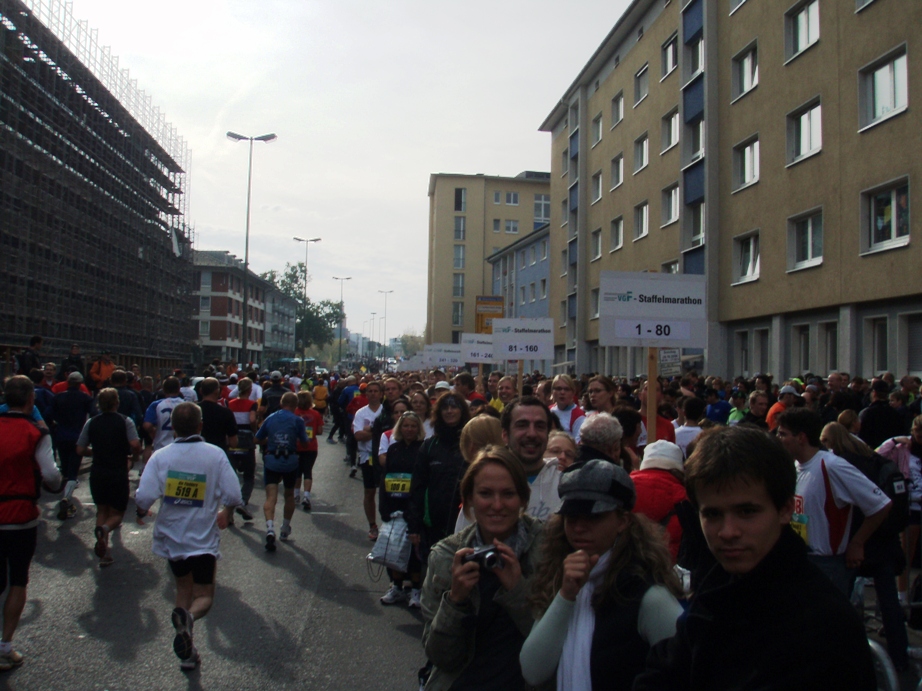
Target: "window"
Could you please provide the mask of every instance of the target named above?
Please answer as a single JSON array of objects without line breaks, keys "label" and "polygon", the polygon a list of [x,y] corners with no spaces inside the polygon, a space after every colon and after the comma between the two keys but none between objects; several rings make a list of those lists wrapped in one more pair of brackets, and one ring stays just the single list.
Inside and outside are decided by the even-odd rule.
[{"label": "window", "polygon": [[788,162],[795,162],[820,151],[822,143],[821,108],[820,102],[814,101],[813,103],[789,115],[787,124],[788,136]]},{"label": "window", "polygon": [[560,217],[561,226],[568,224],[568,204],[567,199],[563,199],[561,203],[561,219]]},{"label": "window", "polygon": [[663,117],[662,123],[662,146],[661,151],[665,152],[674,146],[679,143],[679,136],[680,120],[678,111],[677,109]]},{"label": "window", "polygon": [[745,49],[733,59],[731,80],[732,96],[735,99],[752,90],[758,83],[758,59],[757,46],[754,45]]},{"label": "window", "polygon": [[690,206],[686,218],[687,235],[688,239],[686,246],[687,250],[704,244],[705,238],[705,222],[706,218],[705,214],[706,210],[705,203],[702,203]]},{"label": "window", "polygon": [[560,303],[559,324],[559,328],[564,328],[566,324],[567,318],[567,301],[563,299]]},{"label": "window", "polygon": [[518,220],[508,220],[508,218],[505,222],[505,232],[509,234],[517,234],[519,231],[519,224]]},{"label": "window", "polygon": [[686,52],[688,59],[688,75],[689,79],[695,76],[700,72],[704,70],[705,64],[705,57],[704,38],[699,38],[686,46]]},{"label": "window", "polygon": [[464,318],[464,303],[456,301],[452,303],[452,326],[463,326]]},{"label": "window", "polygon": [[527,252],[523,251],[519,253],[521,269],[525,269],[527,264],[526,253]]},{"label": "window", "polygon": [[678,221],[679,217],[680,197],[678,184],[675,184],[662,191],[662,227]]},{"label": "window", "polygon": [[541,244],[541,260],[547,260],[548,256],[548,240],[543,240]]},{"label": "window", "polygon": [[821,212],[789,220],[788,227],[789,255],[789,270],[804,268],[817,265],[822,263],[823,247],[823,218]]},{"label": "window", "polygon": [[540,279],[540,299],[547,299],[547,279]]},{"label": "window", "polygon": [[635,174],[647,166],[649,161],[649,139],[646,133],[636,140],[634,146],[635,153],[634,170]]},{"label": "window", "polygon": [[593,288],[590,292],[590,318],[593,319],[599,318],[600,312],[600,288]]},{"label": "window", "polygon": [[668,262],[661,265],[661,272],[667,274],[679,274],[679,264],[678,260],[673,260],[675,261]]},{"label": "window", "polygon": [[601,199],[602,191],[602,174],[600,170],[591,177],[591,200],[593,204]]},{"label": "window", "polygon": [[624,103],[623,92],[619,92],[611,101],[611,114],[612,128],[622,121],[624,114]]},{"label": "window", "polygon": [[520,304],[524,305],[526,301],[526,290],[525,286],[521,286],[520,289]]},{"label": "window", "polygon": [[872,369],[876,372],[881,372],[888,369],[888,360],[887,356],[888,346],[888,332],[887,317],[870,320],[871,349]]},{"label": "window", "polygon": [[561,252],[561,276],[566,276],[568,271],[568,250],[564,248]]},{"label": "window", "polygon": [[502,193],[501,191],[494,191],[493,199],[493,203],[495,204],[499,204],[501,203]]},{"label": "window", "polygon": [[564,175],[568,172],[569,168],[569,151],[566,147],[561,154],[561,174]]},{"label": "window", "polygon": [[210,321],[200,321],[200,336],[207,338],[210,336]]},{"label": "window", "polygon": [[465,275],[462,273],[454,273],[453,276],[453,297],[464,297],[464,281]]},{"label": "window", "polygon": [[905,110],[907,106],[908,92],[907,57],[904,46],[898,54],[889,56],[882,62],[878,62],[861,72],[859,100],[861,108],[861,125],[866,126],[874,124]]},{"label": "window", "polygon": [[454,245],[453,266],[454,269],[465,269],[465,245]]},{"label": "window", "polygon": [[519,203],[519,192],[506,192],[506,205],[513,205],[517,206]]},{"label": "window", "polygon": [[202,291],[207,291],[211,290],[212,280],[212,276],[211,271],[201,271],[201,281],[200,285]]},{"label": "window", "polygon": [[611,162],[611,189],[614,189],[621,185],[623,181],[623,154],[619,153]]},{"label": "window", "polygon": [[551,208],[550,195],[544,194],[534,194],[534,221],[536,226],[542,225],[545,223],[549,223]]},{"label": "window", "polygon": [[756,183],[759,178],[759,144],[758,137],[737,146],[734,150],[734,178],[735,188],[738,189]]},{"label": "window", "polygon": [[733,276],[734,284],[758,279],[760,268],[759,235],[757,231],[734,239],[734,256],[735,262]]},{"label": "window", "polygon": [[211,298],[207,296],[201,296],[200,299],[200,311],[204,312],[206,311],[210,311],[211,307]]},{"label": "window", "polygon": [[908,244],[910,223],[909,188],[906,179],[884,188],[866,193],[862,196],[862,213],[865,229],[862,244],[862,251],[871,251],[891,248]]},{"label": "window", "polygon": [[795,57],[818,41],[820,29],[819,22],[819,0],[813,0],[800,5],[786,15],[786,46],[788,59]]},{"label": "window", "polygon": [[649,205],[646,201],[634,207],[634,240],[647,236],[649,228]]},{"label": "window", "polygon": [[688,141],[689,161],[693,161],[703,156],[705,152],[705,121],[702,119],[688,125],[689,136]]},{"label": "window", "polygon": [[462,216],[454,216],[454,239],[457,241],[464,241],[466,238],[466,217]]},{"label": "window", "polygon": [[591,255],[592,261],[601,258],[602,252],[602,238],[601,240],[602,232],[600,228],[592,231],[590,239]]},{"label": "window", "polygon": [[593,146],[601,141],[602,137],[602,115],[600,112],[593,120],[591,124],[591,138]]},{"label": "window", "polygon": [[673,35],[662,47],[662,77],[664,78],[677,68],[677,36]]},{"label": "window", "polygon": [[611,221],[610,228],[610,251],[614,251],[620,249],[623,244],[623,217],[619,216],[619,217]]},{"label": "window", "polygon": [[498,234],[501,230],[501,219],[493,219],[493,232]]},{"label": "window", "polygon": [[635,75],[634,83],[635,93],[635,98],[634,103],[635,107],[648,95],[649,89],[649,75],[648,64],[645,64]]},{"label": "window", "polygon": [[532,281],[529,286],[529,294],[530,302],[536,302],[536,284]]},{"label": "window", "polygon": [[530,264],[535,265],[537,261],[537,247],[533,245],[530,249]]},{"label": "window", "polygon": [[466,212],[466,188],[455,188],[455,195],[454,210],[460,212]]}]

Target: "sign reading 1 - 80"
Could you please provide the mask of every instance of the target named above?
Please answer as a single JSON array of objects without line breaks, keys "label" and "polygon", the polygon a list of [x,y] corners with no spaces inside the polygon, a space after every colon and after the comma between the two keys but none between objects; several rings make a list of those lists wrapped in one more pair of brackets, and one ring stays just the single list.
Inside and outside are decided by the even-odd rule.
[{"label": "sign reading 1 - 80", "polygon": [[690,323],[687,321],[627,319],[615,319],[615,338],[635,338],[679,340],[684,341],[689,339],[690,333]]}]

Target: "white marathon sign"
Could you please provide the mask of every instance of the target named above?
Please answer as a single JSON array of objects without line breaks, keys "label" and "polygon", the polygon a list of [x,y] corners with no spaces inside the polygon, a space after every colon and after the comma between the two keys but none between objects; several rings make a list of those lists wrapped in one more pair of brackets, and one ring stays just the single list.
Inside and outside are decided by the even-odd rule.
[{"label": "white marathon sign", "polygon": [[554,355],[553,328],[554,330],[553,318],[532,318],[528,319],[493,319],[493,354],[495,360],[512,360],[525,359],[532,360],[553,359]]},{"label": "white marathon sign", "polygon": [[600,275],[600,325],[599,344],[605,346],[627,346],[679,348],[684,347],[701,348],[706,347],[707,324],[705,298],[705,277],[701,275],[688,275],[602,271]]},{"label": "white marathon sign", "polygon": [[451,366],[459,366],[463,364],[461,357],[461,346],[454,344],[432,344],[424,347],[423,359],[428,366],[442,367]]},{"label": "white marathon sign", "polygon": [[462,333],[461,338],[461,358],[464,363],[491,363],[496,362],[493,352],[493,336],[490,334]]}]

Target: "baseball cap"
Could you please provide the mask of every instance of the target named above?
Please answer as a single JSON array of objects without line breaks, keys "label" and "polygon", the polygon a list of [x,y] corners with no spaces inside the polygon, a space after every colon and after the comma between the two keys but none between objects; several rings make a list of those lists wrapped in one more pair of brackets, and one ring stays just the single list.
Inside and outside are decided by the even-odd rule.
[{"label": "baseball cap", "polygon": [[593,515],[618,510],[632,510],[636,500],[636,493],[633,482],[626,471],[619,466],[607,461],[594,459],[583,463],[577,463],[571,466],[562,474],[558,487],[558,493],[563,502],[557,513],[563,515]]},{"label": "baseball cap", "polygon": [[792,394],[798,397],[801,397],[800,393],[792,386],[786,385],[781,388],[779,392],[779,396],[786,394]]},{"label": "baseball cap", "polygon": [[644,447],[643,458],[640,469],[644,470],[652,468],[666,470],[675,470],[684,471],[684,459],[682,450],[679,446],[666,440],[658,440]]},{"label": "baseball cap", "polygon": [[273,381],[278,381],[282,380],[282,376],[281,372],[276,370],[277,371],[272,371],[270,375],[270,379]]},{"label": "baseball cap", "polygon": [[437,383],[436,383],[434,387],[434,389],[439,390],[449,390],[451,389],[451,385],[446,381],[441,381]]}]

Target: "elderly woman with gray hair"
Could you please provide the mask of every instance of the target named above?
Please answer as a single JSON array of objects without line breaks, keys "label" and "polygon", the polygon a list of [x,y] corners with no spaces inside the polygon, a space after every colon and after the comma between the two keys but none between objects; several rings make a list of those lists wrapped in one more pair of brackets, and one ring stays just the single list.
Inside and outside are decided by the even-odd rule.
[{"label": "elderly woman with gray hair", "polygon": [[621,444],[623,429],[618,419],[607,413],[599,413],[587,419],[581,428],[578,451],[576,462],[583,462],[596,459],[604,460],[620,466]]}]

